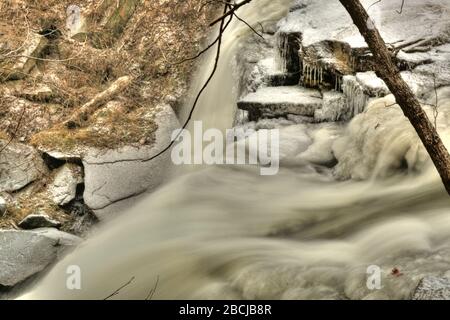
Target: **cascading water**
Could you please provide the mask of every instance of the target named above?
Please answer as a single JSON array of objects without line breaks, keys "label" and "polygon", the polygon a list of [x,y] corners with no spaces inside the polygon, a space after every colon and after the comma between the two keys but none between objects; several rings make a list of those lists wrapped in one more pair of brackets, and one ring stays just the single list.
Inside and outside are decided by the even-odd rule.
[{"label": "cascading water", "polygon": [[[391,114],[384,116],[375,104],[365,115],[369,122],[356,119],[343,131],[323,125],[318,132],[311,123],[281,130],[282,168],[277,176],[260,176],[258,168],[250,166],[214,166],[186,172],[177,171],[173,180],[120,217],[103,225],[90,239],[62,260],[38,283],[20,298],[63,299],[103,299],[133,277],[134,281],[112,298],[145,299],[159,278],[153,299],[210,298],[262,299],[358,298],[408,298],[422,275],[442,274],[450,269],[450,229],[449,200],[432,166],[427,161],[419,171],[362,181],[337,181],[334,176],[346,177],[365,166],[379,172],[384,168],[396,169],[404,158],[419,160],[420,148],[415,134],[397,134],[407,126],[400,114],[395,121]],[[221,61],[216,77],[209,87],[194,116],[194,120],[203,120],[205,127],[228,128],[232,122],[236,99],[232,93],[234,81],[229,71],[231,62],[246,27],[235,21],[225,39]],[[262,20],[276,18],[285,12],[290,0],[260,0],[243,7],[240,16],[252,24]],[[370,291],[366,285],[366,270],[369,265],[377,265],[383,269],[382,290]],[[67,268],[72,265],[80,266],[82,275],[82,290],[67,290]],[[311,156],[329,154],[333,151],[340,162],[333,175],[332,169],[315,164]],[[444,139],[449,140],[446,124],[450,102],[442,98],[439,126]],[[192,89],[195,93],[203,83],[214,58],[212,53],[207,59]],[[404,276],[396,277],[389,274],[393,267],[399,268]]]}]

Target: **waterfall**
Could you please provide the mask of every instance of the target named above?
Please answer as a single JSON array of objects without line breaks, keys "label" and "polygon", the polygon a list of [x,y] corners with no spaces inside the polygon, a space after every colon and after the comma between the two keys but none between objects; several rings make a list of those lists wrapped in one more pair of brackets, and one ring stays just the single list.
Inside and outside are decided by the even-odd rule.
[{"label": "waterfall", "polygon": [[[420,157],[416,134],[401,134],[404,120],[394,106],[390,114],[384,115],[382,107],[371,108],[371,113],[361,113],[366,103],[357,89],[344,79],[336,79],[337,91],[342,84],[356,118],[343,131],[340,124],[298,124],[281,130],[281,155],[284,165],[277,176],[259,176],[259,168],[252,166],[211,166],[195,170],[177,169],[171,181],[116,219],[105,223],[83,244],[60,261],[40,280],[18,298],[25,299],[103,299],[134,277],[134,281],[120,291],[113,299],[144,299],[158,283],[152,299],[332,299],[409,298],[421,277],[428,274],[444,274],[448,269],[450,225],[448,198],[432,165],[428,161],[417,171],[400,174],[391,173],[380,179],[339,181],[331,168],[318,165],[311,155],[326,155],[341,161],[340,173],[357,177],[359,171],[379,170],[388,162],[390,167],[400,168],[406,158]],[[220,63],[217,73],[194,113],[193,120],[202,120],[205,128],[225,129],[232,125],[236,102],[232,62],[241,38],[250,31],[240,21],[234,21],[225,35]],[[239,10],[239,16],[251,24],[280,18],[289,7],[289,0],[256,0]],[[191,88],[193,96],[205,82],[214,62],[214,53],[210,52],[203,62]],[[382,290],[370,291],[366,285],[366,270],[371,264],[382,268]],[[68,267],[76,265],[81,269],[81,290],[69,290],[66,285]],[[314,83],[322,82],[322,69],[304,65],[307,78]],[[441,114],[440,126],[446,126],[447,101]],[[390,273],[393,268],[399,268],[403,277],[393,277]],[[450,134],[445,130],[444,134],[448,141]],[[342,97],[329,97],[334,101]],[[186,103],[187,111],[192,101]]]}]

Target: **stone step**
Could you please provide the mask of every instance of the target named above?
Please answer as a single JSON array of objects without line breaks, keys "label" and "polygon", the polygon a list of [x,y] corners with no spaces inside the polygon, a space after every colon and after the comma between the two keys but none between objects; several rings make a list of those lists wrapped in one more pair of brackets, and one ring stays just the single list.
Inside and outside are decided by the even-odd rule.
[{"label": "stone step", "polygon": [[249,121],[255,121],[261,118],[266,118],[285,117],[290,114],[309,117],[314,117],[315,110],[322,107],[323,102],[322,97],[319,91],[298,86],[283,86],[279,87],[267,87],[258,89],[257,91],[249,94],[243,98],[238,103],[238,108],[249,112]]}]

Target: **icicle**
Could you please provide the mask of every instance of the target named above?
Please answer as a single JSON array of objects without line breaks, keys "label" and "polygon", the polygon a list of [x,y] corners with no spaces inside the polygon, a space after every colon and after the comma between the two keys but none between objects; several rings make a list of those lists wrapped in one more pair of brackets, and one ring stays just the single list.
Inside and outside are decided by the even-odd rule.
[{"label": "icicle", "polygon": [[311,86],[313,72],[313,68],[314,67],[310,66],[310,69],[309,80]]},{"label": "icicle", "polygon": [[316,83],[316,67],[314,64],[313,69],[313,80],[312,85],[314,86]]}]

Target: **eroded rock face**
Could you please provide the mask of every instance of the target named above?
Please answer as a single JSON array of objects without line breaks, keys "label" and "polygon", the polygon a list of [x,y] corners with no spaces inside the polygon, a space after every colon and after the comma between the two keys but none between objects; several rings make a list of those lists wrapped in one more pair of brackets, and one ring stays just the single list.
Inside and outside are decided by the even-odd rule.
[{"label": "eroded rock face", "polygon": [[74,199],[76,195],[77,185],[83,182],[82,174],[82,170],[78,165],[68,163],[59,168],[54,178],[53,183],[49,186],[48,190],[55,204],[62,206],[67,204]]},{"label": "eroded rock face", "polygon": [[413,296],[413,300],[450,300],[450,278],[444,278],[429,276],[422,279],[419,284]]},{"label": "eroded rock face", "polygon": [[39,153],[33,148],[24,144],[14,143],[8,143],[2,140],[0,143],[0,149],[3,149],[0,155],[0,192],[6,191],[9,192],[19,190],[24,187],[43,176],[47,170],[43,161]]},{"label": "eroded rock face", "polygon": [[149,146],[136,147],[126,146],[119,149],[103,151],[94,149],[89,150],[83,157],[83,162],[85,173],[85,184],[84,201],[96,214],[100,218],[104,218],[110,213],[115,211],[112,205],[117,206],[119,202],[135,197],[158,186],[163,180],[167,168],[170,163],[170,151],[151,161],[144,161],[157,154],[169,144],[171,135],[174,129],[179,128],[179,122],[172,108],[168,105],[162,105],[159,109],[156,119],[158,128],[155,134],[156,138],[155,143]]},{"label": "eroded rock face", "polygon": [[49,229],[43,229],[36,232],[30,231],[18,231],[14,230],[0,231],[0,287],[12,287],[43,270],[57,258],[59,250],[78,243],[82,240],[73,236],[60,231]]}]

